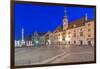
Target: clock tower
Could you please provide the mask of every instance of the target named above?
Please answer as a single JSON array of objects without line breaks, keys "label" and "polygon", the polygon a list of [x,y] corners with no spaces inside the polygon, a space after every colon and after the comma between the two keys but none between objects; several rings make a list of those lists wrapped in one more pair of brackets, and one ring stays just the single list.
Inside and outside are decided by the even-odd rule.
[{"label": "clock tower", "polygon": [[66,9],[65,7],[64,13],[63,24],[63,30],[66,30],[68,27],[68,19],[66,14],[67,12],[66,13]]}]

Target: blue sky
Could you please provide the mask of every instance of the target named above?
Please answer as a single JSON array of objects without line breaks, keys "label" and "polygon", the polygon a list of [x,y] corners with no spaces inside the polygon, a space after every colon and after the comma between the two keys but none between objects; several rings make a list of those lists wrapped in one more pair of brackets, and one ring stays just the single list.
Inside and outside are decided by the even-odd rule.
[{"label": "blue sky", "polygon": [[68,18],[69,24],[70,22],[83,17],[83,15],[84,17],[87,12],[88,16],[88,19],[93,19],[95,14],[94,13],[94,8],[90,8],[75,6],[77,7],[73,6],[66,7],[62,6],[56,6],[52,5],[54,6],[44,5],[24,4],[20,4],[16,3],[18,4],[15,3],[14,14],[14,24],[15,28],[14,26],[15,34],[15,40],[17,40],[21,39],[21,29],[24,28],[24,33],[25,37],[27,36],[31,36],[35,31],[40,32],[47,32],[48,30],[50,31],[54,31],[54,30],[57,26],[62,25],[62,20],[64,16],[64,9],[66,8],[67,13],[66,13]]}]

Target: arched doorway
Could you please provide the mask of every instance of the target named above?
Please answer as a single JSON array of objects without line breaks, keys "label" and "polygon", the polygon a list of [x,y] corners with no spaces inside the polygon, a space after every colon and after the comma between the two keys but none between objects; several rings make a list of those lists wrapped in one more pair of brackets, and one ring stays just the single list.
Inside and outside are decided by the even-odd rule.
[{"label": "arched doorway", "polygon": [[90,40],[89,42],[88,40],[88,45],[92,45]]},{"label": "arched doorway", "polygon": [[80,41],[80,45],[83,45],[83,41],[81,39]]}]

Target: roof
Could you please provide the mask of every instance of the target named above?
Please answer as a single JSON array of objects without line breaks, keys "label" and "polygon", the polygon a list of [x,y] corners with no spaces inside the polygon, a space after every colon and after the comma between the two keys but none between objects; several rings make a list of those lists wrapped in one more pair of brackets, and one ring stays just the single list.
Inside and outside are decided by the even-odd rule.
[{"label": "roof", "polygon": [[[84,26],[85,20],[84,16],[83,18],[81,18],[69,23],[68,25],[68,29],[70,29],[78,27]],[[55,31],[55,32],[60,31],[58,32],[63,31],[63,25],[58,26]]]},{"label": "roof", "polygon": [[93,19],[86,21],[86,23],[90,22],[95,20],[96,19]]},{"label": "roof", "polygon": [[41,36],[45,35],[47,32],[38,32],[38,35]]},{"label": "roof", "polygon": [[71,21],[68,25],[68,29],[79,27],[86,25],[85,24],[85,18],[83,18],[85,17],[81,18],[72,22]]},{"label": "roof", "polygon": [[51,32],[49,31],[45,33],[44,36],[48,36]]},{"label": "roof", "polygon": [[48,32],[34,32],[32,36],[39,35],[37,36],[42,36],[46,34]]},{"label": "roof", "polygon": [[61,25],[57,27],[55,31],[56,33],[58,31],[59,32],[63,31],[63,25]]},{"label": "roof", "polygon": [[[85,16],[72,22],[68,23],[68,28],[66,29],[70,29],[80,27],[85,25],[85,23],[87,23],[94,20],[94,19],[89,20],[85,21]],[[59,26],[58,26],[55,31],[55,32],[60,31],[58,32],[63,31],[63,25]]]}]

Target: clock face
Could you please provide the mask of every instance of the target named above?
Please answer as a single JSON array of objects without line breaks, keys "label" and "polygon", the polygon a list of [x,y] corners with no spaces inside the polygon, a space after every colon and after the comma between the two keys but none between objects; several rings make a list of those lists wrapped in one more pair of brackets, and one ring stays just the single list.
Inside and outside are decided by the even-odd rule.
[{"label": "clock face", "polygon": [[64,21],[65,22],[66,22],[65,18]]},{"label": "clock face", "polygon": [[64,19],[63,22],[64,26],[68,25],[67,24],[67,19]]}]

